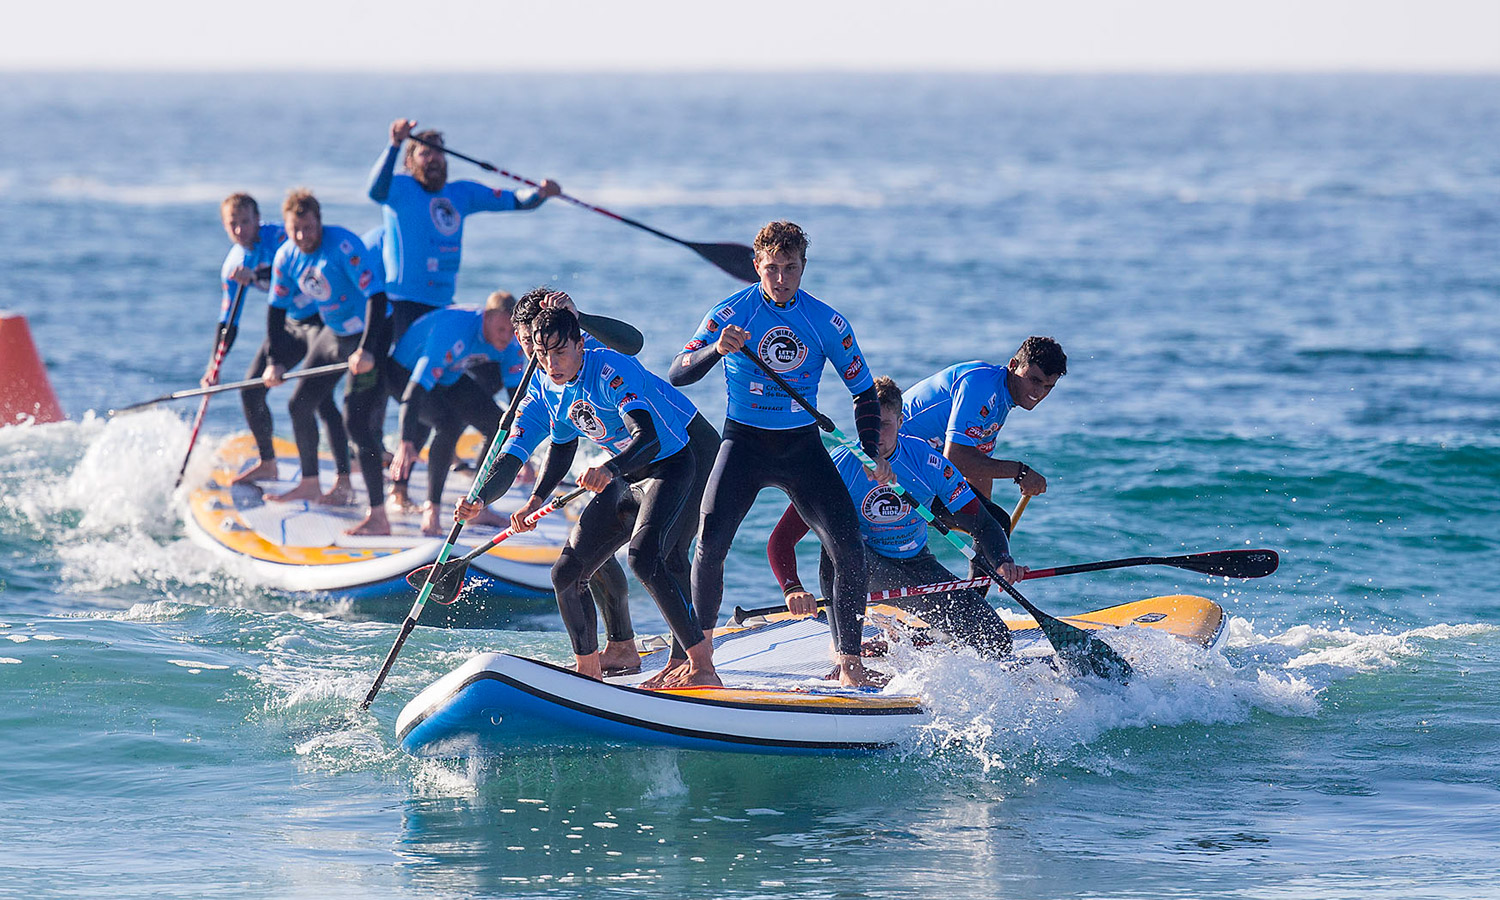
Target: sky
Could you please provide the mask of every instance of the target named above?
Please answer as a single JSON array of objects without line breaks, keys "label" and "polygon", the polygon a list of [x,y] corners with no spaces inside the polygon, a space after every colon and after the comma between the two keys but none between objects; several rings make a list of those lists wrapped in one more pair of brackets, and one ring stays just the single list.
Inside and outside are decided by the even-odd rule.
[{"label": "sky", "polygon": [[763,0],[739,5],[713,0],[263,0],[235,4],[218,0],[32,0],[11,5],[0,32],[0,70],[680,71],[833,70],[868,71],[1309,71],[1500,72],[1500,0]]}]

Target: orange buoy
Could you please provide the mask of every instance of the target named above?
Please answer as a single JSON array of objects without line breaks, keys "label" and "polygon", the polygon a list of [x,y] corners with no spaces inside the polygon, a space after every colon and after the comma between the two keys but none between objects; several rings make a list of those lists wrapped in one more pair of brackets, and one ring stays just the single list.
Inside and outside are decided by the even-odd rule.
[{"label": "orange buoy", "polygon": [[65,417],[47,376],[45,368],[37,351],[24,316],[0,312],[0,426],[16,424],[33,421],[39,424],[62,421]]}]

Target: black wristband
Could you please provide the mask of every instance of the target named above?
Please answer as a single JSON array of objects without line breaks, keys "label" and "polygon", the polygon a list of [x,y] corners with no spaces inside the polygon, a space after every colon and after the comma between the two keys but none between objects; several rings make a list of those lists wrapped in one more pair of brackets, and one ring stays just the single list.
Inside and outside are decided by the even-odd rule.
[{"label": "black wristband", "polygon": [[1016,476],[1012,480],[1019,484],[1030,470],[1028,466],[1023,462],[1018,462],[1018,471]]}]

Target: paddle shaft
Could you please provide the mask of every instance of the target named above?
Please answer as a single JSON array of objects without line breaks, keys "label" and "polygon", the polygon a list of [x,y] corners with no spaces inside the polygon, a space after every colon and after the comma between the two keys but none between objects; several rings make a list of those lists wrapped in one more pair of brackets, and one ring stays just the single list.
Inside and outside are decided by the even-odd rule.
[{"label": "paddle shaft", "polygon": [[[238,286],[225,322],[225,327],[221,334],[211,358],[207,374],[208,386],[216,386],[222,363],[232,345],[235,336],[244,298],[248,285],[243,283]],[[194,420],[188,444],[174,484],[174,491],[182,483],[212,395],[204,395]]]},{"label": "paddle shaft", "polygon": [[[449,572],[461,565],[467,565],[511,537],[516,533],[512,528],[508,528],[461,556],[448,561],[442,568]],[[555,499],[526,517],[525,521],[532,524],[549,514],[565,506],[586,492],[586,488],[579,487]],[[443,577],[447,572],[437,572],[437,578]],[[433,564],[436,569],[438,564]]]},{"label": "paddle shaft", "polygon": [[[1121,678],[1128,679],[1131,671],[1128,663],[1100,639],[1038,609],[971,547],[955,535],[894,479],[887,485],[900,497],[904,498],[921,517],[947,539],[968,561],[977,566],[1029,613],[1033,616],[1056,651],[1066,658],[1077,658],[1081,647],[1091,667],[1097,674],[1108,678],[1109,669],[1114,669]],[[869,470],[875,470],[875,464],[859,444],[842,433],[829,418],[819,412],[795,389],[748,347],[742,347],[740,352],[748,357],[785,392],[818,420],[820,425],[837,441],[843,445]]]},{"label": "paddle shaft", "polygon": [[[255,378],[225,384],[180,391],[113,410],[112,414],[122,413],[164,402],[198,396],[204,396],[256,387],[265,385],[263,379]],[[289,372],[282,376],[284,381],[348,371],[348,362],[340,362],[317,367]]]},{"label": "paddle shaft", "polygon": [[[405,641],[413,629],[436,583],[436,574],[448,558],[459,537],[465,522],[455,521],[429,575],[402,625],[401,629],[379,672],[359,707],[363,712],[369,709],[390,671]],[[511,402],[466,497],[470,503],[476,501],[492,473],[516,416],[520,402]],[[532,354],[520,383],[522,391],[526,389],[537,369],[538,357]]]},{"label": "paddle shaft", "polygon": [[[872,592],[867,595],[867,602],[878,602],[906,597],[990,586],[991,580],[987,577],[980,578],[960,580]],[[772,614],[787,611],[786,604],[747,609],[737,605],[734,610],[733,621],[740,622],[752,617]],[[817,603],[820,607],[826,605],[828,601],[823,598],[818,598]]]},{"label": "paddle shaft", "polygon": [[[753,250],[747,246],[734,244],[706,244],[685,240],[659,230],[638,221],[584,201],[564,193],[558,193],[557,198],[578,207],[604,216],[693,250],[728,273],[740,279],[753,282]],[[448,148],[442,144],[410,134],[408,139],[473,164],[484,170],[540,190],[540,183],[521,175],[513,173],[489,163]],[[742,265],[740,260],[715,259],[705,251],[709,248],[734,248],[743,251],[745,258]],[[747,273],[745,264],[751,267]]]}]

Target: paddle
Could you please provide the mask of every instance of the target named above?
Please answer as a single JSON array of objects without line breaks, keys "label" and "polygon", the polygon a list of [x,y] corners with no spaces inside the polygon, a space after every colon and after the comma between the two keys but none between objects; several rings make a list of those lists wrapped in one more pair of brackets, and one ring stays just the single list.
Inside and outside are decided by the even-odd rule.
[{"label": "paddle", "polygon": [[[231,304],[228,316],[225,321],[226,326],[217,342],[210,363],[207,375],[209,386],[216,386],[222,362],[229,351],[237,334],[237,327],[247,284],[240,284]],[[174,484],[174,490],[181,485],[202,424],[205,418],[211,395],[204,395],[193,424],[188,445]]]},{"label": "paddle", "polygon": [[[559,194],[558,198],[582,208],[605,216],[688,248],[732,276],[746,282],[755,282],[760,279],[754,268],[754,251],[748,246],[736,243],[704,243],[684,240],[651,227],[635,220],[585,202],[565,194]],[[408,139],[440,151],[473,164],[484,170],[535,188],[541,187],[537,182],[448,148],[442,144],[409,134]]]},{"label": "paddle", "polygon": [[[1120,568],[1150,565],[1162,565],[1185,569],[1215,576],[1241,578],[1255,578],[1267,576],[1278,568],[1279,556],[1272,549],[1217,551],[1170,557],[1135,557],[1030,570],[1023,580],[1028,580]],[[868,596],[869,601],[877,602],[911,596],[989,586],[991,579],[984,577],[872,592]],[[747,618],[787,611],[783,604],[749,609],[737,606],[734,613],[735,621],[740,622]],[[826,604],[825,600],[819,599],[819,605]]]},{"label": "paddle", "polygon": [[[405,577],[409,585],[419,589],[429,580],[436,582],[429,598],[433,602],[445,605],[451,604],[460,593],[470,563],[511,537],[516,533],[512,528],[508,528],[462,556],[445,563],[432,563],[414,570]],[[559,497],[527,516],[525,521],[533,524],[545,516],[563,507],[585,493],[587,489],[580,487]]]},{"label": "paddle", "polygon": [[1010,530],[1013,532],[1020,518],[1029,504],[1032,495],[1023,495],[1010,515]]},{"label": "paddle", "polygon": [[1266,549],[1218,551],[1187,555],[1166,557],[1145,556],[1030,570],[1026,576],[1026,580],[1120,568],[1149,565],[1164,565],[1199,572],[1207,575],[1238,578],[1259,578],[1273,573],[1279,565],[1279,557],[1276,551]]},{"label": "paddle", "polygon": [[[359,706],[360,711],[367,711],[378,693],[404,643],[415,626],[425,604],[435,589],[434,575],[448,558],[461,533],[464,521],[455,521],[436,560],[436,564],[429,574],[404,622],[396,639],[371,687]],[[507,438],[521,403],[513,401],[507,409],[467,496],[469,502],[477,501],[485,484],[489,479],[501,454],[501,448]],[[522,392],[526,389],[537,369],[538,356],[532,355],[520,382]]]},{"label": "paddle", "polygon": [[[108,415],[112,416],[133,411],[164,402],[198,396],[204,396],[262,386],[264,382],[259,377],[225,384],[179,391],[109,411]],[[348,362],[340,362],[312,368],[288,372],[282,376],[284,381],[348,371]]]},{"label": "paddle", "polygon": [[[955,535],[897,482],[893,480],[888,485],[898,496],[904,498],[923,519],[940,533],[968,560],[979,567],[1034,618],[1060,657],[1080,671],[1090,671],[1102,678],[1128,681],[1133,671],[1126,660],[1099,638],[1038,609],[969,546]],[[820,426],[845,447],[868,469],[876,467],[857,442],[844,435],[827,416],[820,413],[763,360],[746,346],[739,350],[815,418]]]}]

